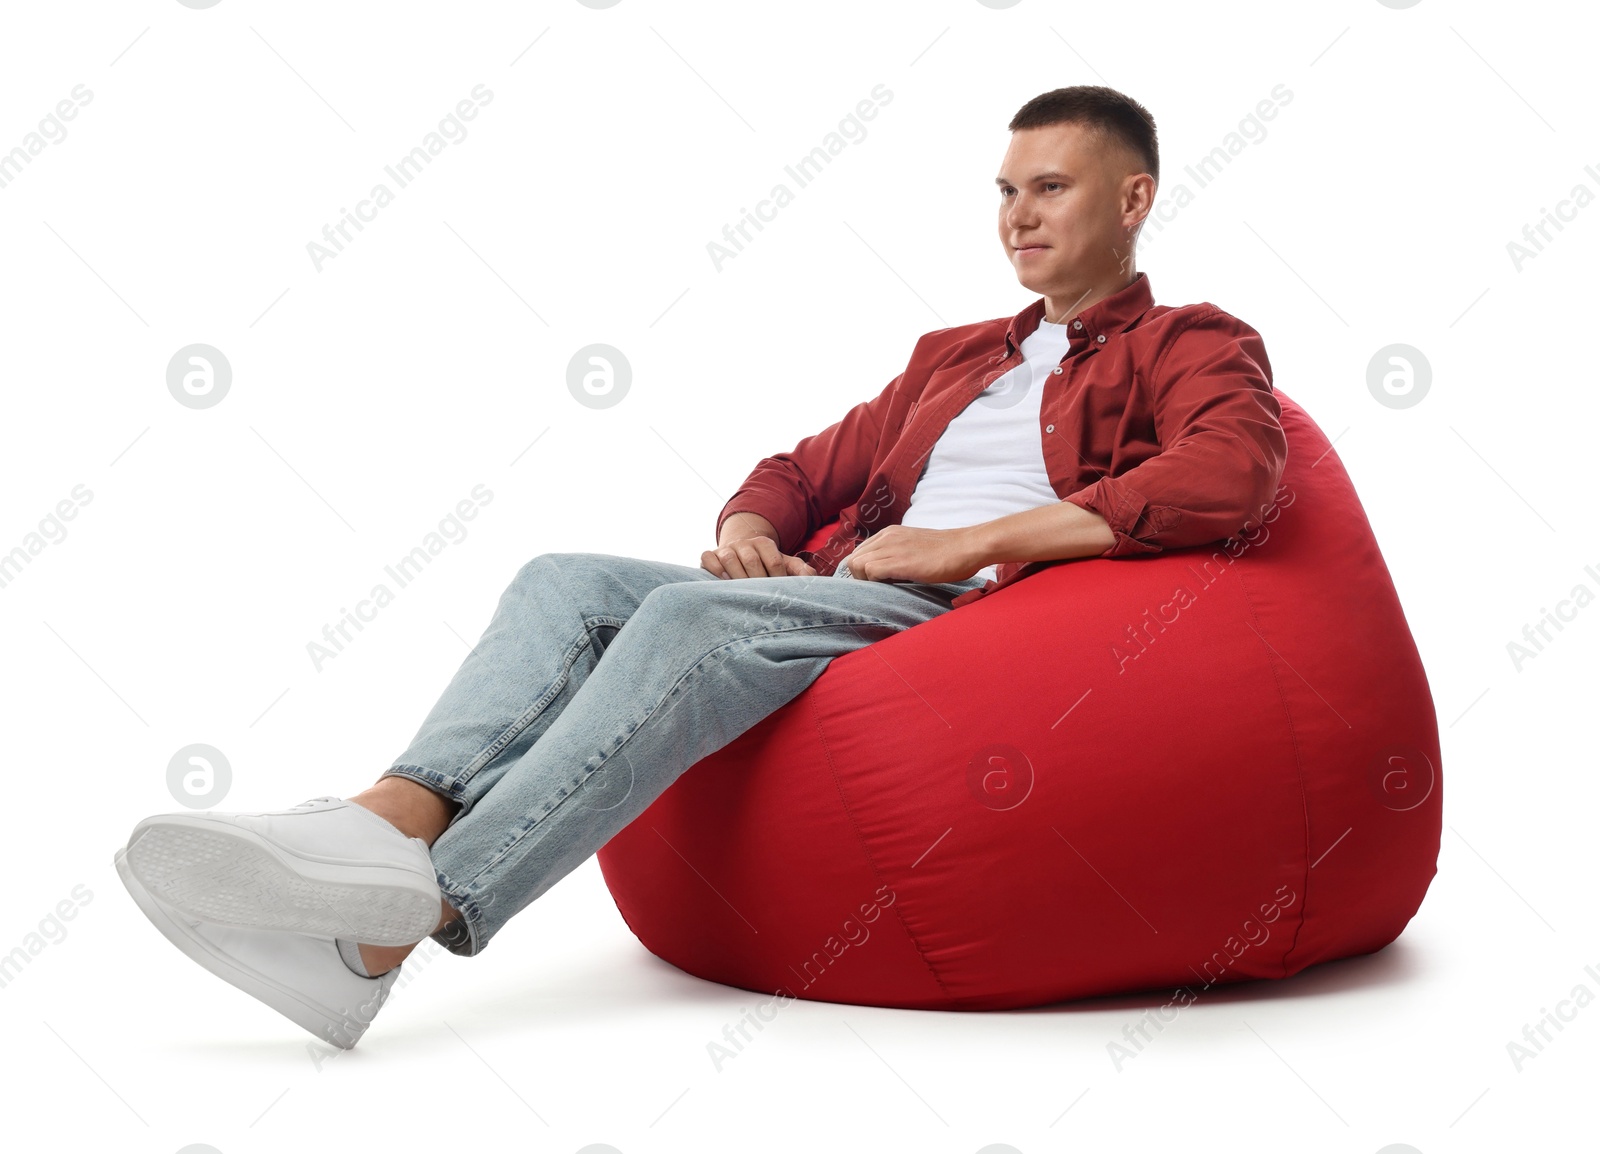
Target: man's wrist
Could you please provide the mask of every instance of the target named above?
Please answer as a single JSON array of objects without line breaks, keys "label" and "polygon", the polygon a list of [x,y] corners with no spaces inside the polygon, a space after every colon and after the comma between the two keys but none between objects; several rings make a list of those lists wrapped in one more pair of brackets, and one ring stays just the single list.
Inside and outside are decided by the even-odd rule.
[{"label": "man's wrist", "polygon": [[958,544],[966,560],[976,571],[992,564],[1046,560],[1076,559],[1098,555],[1115,543],[1115,536],[1103,517],[1072,502],[1062,500],[957,530]]},{"label": "man's wrist", "polygon": [[760,514],[752,511],[737,511],[730,514],[723,520],[718,539],[718,548],[732,540],[741,540],[763,535],[777,542],[779,533],[773,524]]},{"label": "man's wrist", "polygon": [[994,562],[990,556],[995,547],[992,533],[988,531],[993,522],[987,522],[951,530],[958,550],[963,560],[963,567],[971,569],[974,574]]}]

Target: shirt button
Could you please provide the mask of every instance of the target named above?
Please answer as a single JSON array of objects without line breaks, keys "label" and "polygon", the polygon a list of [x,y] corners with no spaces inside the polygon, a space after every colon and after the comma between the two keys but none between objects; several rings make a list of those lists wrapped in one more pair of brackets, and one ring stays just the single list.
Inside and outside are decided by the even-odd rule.
[{"label": "shirt button", "polygon": [[1063,370],[1059,366],[1052,370],[1054,375],[1061,375]]},{"label": "shirt button", "polygon": [[1080,330],[1083,328],[1081,320],[1074,320],[1074,328]]},{"label": "shirt button", "polygon": [[1055,426],[1052,424],[1046,426],[1046,433],[1053,433]]},{"label": "shirt button", "polygon": [[1101,334],[1096,337],[1097,343],[1104,343],[1106,339],[1105,335]]}]

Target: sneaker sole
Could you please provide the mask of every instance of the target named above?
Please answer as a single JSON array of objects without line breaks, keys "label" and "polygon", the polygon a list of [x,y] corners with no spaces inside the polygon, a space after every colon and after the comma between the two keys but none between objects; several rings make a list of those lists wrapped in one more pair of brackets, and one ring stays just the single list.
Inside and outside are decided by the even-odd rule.
[{"label": "sneaker sole", "polygon": [[179,950],[218,977],[274,1009],[328,1044],[344,1049],[353,1048],[387,997],[390,983],[377,988],[371,1000],[354,1008],[356,1016],[347,1016],[314,1001],[240,963],[189,931],[143,887],[130,863],[127,849],[117,849],[113,860],[122,882],[148,920]]},{"label": "sneaker sole", "polygon": [[209,820],[175,815],[135,831],[126,851],[131,870],[151,895],[187,915],[211,923],[245,929],[274,929],[385,946],[410,945],[432,935],[442,915],[438,885],[402,868],[378,864],[320,862],[297,855],[248,830]]}]

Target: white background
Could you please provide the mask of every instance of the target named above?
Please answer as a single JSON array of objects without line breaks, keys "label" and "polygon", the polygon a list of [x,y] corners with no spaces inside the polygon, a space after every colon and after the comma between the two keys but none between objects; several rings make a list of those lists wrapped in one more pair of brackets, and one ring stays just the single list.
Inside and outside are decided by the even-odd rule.
[{"label": "white background", "polygon": [[[1600,1008],[1589,1007],[1518,1073],[1505,1046],[1600,966],[1593,886],[1597,607],[1589,607],[1518,671],[1506,645],[1600,566],[1594,497],[1595,369],[1588,348],[1600,207],[1586,207],[1518,270],[1506,246],[1581,183],[1600,193],[1590,24],[1569,4],[1113,5],[823,2],[781,9],[733,3],[336,4],[8,3],[0,27],[0,151],[18,145],[80,83],[93,99],[0,193],[3,326],[0,552],[20,544],[78,484],[94,497],[0,594],[9,807],[0,953],[19,945],[80,884],[93,898],[0,994],[8,1146],[116,1151],[350,1149],[373,1142],[486,1149],[748,1150],[1229,1149],[1315,1151],[1573,1149],[1600,1048]],[[923,331],[1014,313],[1028,302],[995,237],[996,174],[1013,112],[1036,93],[1075,83],[1108,83],[1146,104],[1161,129],[1164,198],[1185,182],[1196,196],[1140,253],[1159,304],[1213,301],[1263,333],[1281,389],[1319,421],[1354,478],[1400,592],[1438,704],[1447,804],[1438,879],[1405,935],[1380,954],[1208,995],[1119,1074],[1105,1048],[1159,993],[1011,1014],[950,1014],[797,1003],[719,1074],[705,1049],[754,997],[677,973],[632,939],[590,860],[521,916],[477,959],[425,951],[358,1049],[338,1056],[177,954],[144,920],[115,877],[110,856],[140,816],[175,808],[165,771],[179,747],[205,741],[232,763],[231,810],[363,789],[406,744],[518,566],[541,551],[592,550],[697,564],[720,506],[759,458],[822,428],[895,377]],[[495,495],[460,539],[319,672],[306,647],[481,482]],[[306,247],[480,83],[494,98],[425,172],[319,272]],[[894,95],[867,130],[719,272],[706,248],[881,83]],[[1403,411],[1378,405],[1365,384],[1368,359],[1394,341],[1421,349],[1434,370],[1430,394]],[[221,404],[190,410],[167,392],[167,361],[195,341],[223,350],[234,378]],[[595,341],[623,351],[634,377],[621,404],[592,410],[567,391],[568,359]],[[1184,175],[1281,83],[1293,99],[1209,186]]]}]

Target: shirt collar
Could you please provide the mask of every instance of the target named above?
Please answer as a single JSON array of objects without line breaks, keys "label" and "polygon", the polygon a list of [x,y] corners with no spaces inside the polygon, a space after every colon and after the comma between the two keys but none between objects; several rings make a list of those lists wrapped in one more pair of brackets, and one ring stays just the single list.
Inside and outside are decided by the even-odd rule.
[{"label": "shirt collar", "polygon": [[[1097,338],[1127,329],[1153,305],[1153,296],[1147,273],[1140,271],[1128,285],[1083,310],[1068,322],[1070,340],[1075,347],[1085,340],[1099,344]],[[1027,306],[1010,321],[1006,335],[1008,356],[1018,350],[1022,341],[1037,330],[1046,310],[1046,298],[1040,297]]]}]

